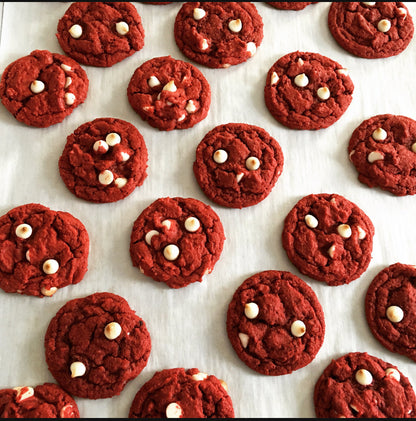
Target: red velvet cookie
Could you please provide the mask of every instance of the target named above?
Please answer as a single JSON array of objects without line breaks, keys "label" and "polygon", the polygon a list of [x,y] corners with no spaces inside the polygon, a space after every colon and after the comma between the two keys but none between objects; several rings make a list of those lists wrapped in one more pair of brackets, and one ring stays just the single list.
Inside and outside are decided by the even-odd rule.
[{"label": "red velvet cookie", "polygon": [[21,58],[8,65],[4,71],[0,83],[0,97],[3,104],[12,115],[19,121],[30,126],[39,127],[47,127],[59,123],[79,105],[85,101],[88,91],[89,81],[85,72],[76,61],[68,57],[43,50],[35,50],[29,55]]},{"label": "red velvet cookie", "polygon": [[146,145],[142,136],[136,127],[126,121],[114,118],[98,118],[80,126],[67,138],[67,142],[59,161],[59,170],[62,179],[70,191],[78,197],[85,200],[98,203],[114,202],[123,199],[133,192],[135,188],[141,186],[147,176],[146,172],[148,156]]},{"label": "red velvet cookie", "polygon": [[130,105],[139,114],[141,118],[160,130],[187,129],[204,119],[208,113],[211,101],[211,91],[209,83],[198,69],[191,64],[180,60],[176,60],[169,56],[154,58],[143,63],[140,67],[136,69],[128,85],[127,94]]},{"label": "red velvet cookie", "polygon": [[211,68],[226,68],[246,61],[255,54],[263,39],[263,22],[254,4],[249,2],[186,2],[180,9],[175,20],[174,33],[176,44],[186,57],[198,63]]},{"label": "red velvet cookie", "polygon": [[204,275],[211,273],[221,254],[225,238],[222,224],[217,214],[207,205],[195,199],[176,197],[172,198],[166,197],[155,201],[141,213],[134,223],[131,235],[130,252],[133,265],[139,268],[141,272],[157,281],[166,283],[170,288],[180,288],[194,282],[202,282]]},{"label": "red velvet cookie", "polygon": [[318,3],[316,2],[295,2],[289,1],[291,2],[268,2],[266,3],[278,9],[285,10],[294,10],[296,11],[301,10],[308,6],[308,5]]},{"label": "red velvet cookie", "polygon": [[369,218],[358,206],[338,194],[311,194],[301,199],[288,214],[285,219],[282,237],[282,244],[290,260],[298,269],[302,273],[316,280],[324,282],[332,286],[347,284],[356,279],[366,270],[370,262],[373,245],[374,226]]},{"label": "red velvet cookie", "polygon": [[405,50],[413,37],[414,29],[413,20],[403,2],[333,2],[330,7],[328,17],[328,27],[334,38],[343,49],[357,56],[370,59],[390,57],[398,54]]},{"label": "red velvet cookie", "polygon": [[143,48],[145,35],[140,16],[132,3],[128,2],[73,2],[59,21],[56,35],[61,47],[67,55],[82,64],[100,67],[109,67],[123,60]]},{"label": "red velvet cookie", "polygon": [[0,286],[5,292],[16,293],[41,297],[50,297],[60,288],[73,284],[80,283],[88,269],[89,237],[85,227],[79,220],[67,212],[55,211],[39,204],[27,204],[12,209],[6,214],[0,217]]},{"label": "red velvet cookie", "polygon": [[247,207],[257,204],[269,195],[283,170],[284,158],[279,143],[263,129],[257,126],[240,123],[230,123],[218,126],[205,135],[196,150],[196,159],[193,166],[194,174],[198,183],[208,198],[220,205],[235,208]]},{"label": "red velvet cookie", "polygon": [[390,351],[404,355],[416,361],[416,333],[414,327],[416,319],[416,267],[399,263],[387,267],[380,271],[371,283],[367,291],[365,302],[366,318],[371,331],[375,338]]},{"label": "red velvet cookie", "polygon": [[147,382],[141,388],[136,394],[130,409],[129,418],[186,418],[190,419],[203,418],[234,418],[233,402],[228,394],[226,383],[212,375],[200,372],[195,368],[186,370],[182,367],[173,369],[166,369],[158,372]]},{"label": "red velvet cookie", "polygon": [[353,132],[348,147],[349,157],[359,173],[358,179],[370,187],[379,187],[397,196],[412,195],[416,194],[416,120],[400,115],[385,114],[372,117],[362,122]]},{"label": "red velvet cookie", "polygon": [[324,339],[325,329],[324,312],[313,290],[302,280],[289,272],[270,270],[258,273],[245,280],[235,292],[228,308],[227,317],[227,331],[230,342],[240,359],[250,368],[262,374],[275,376],[288,374],[305,366],[312,362],[322,345]]},{"label": "red velvet cookie", "polygon": [[91,399],[108,398],[120,394],[128,382],[138,376],[147,363],[151,349],[151,339],[144,322],[129,306],[125,299],[115,294],[104,292],[69,301],[58,311],[49,324],[44,340],[46,359],[49,370],[60,385],[68,392],[75,396]]},{"label": "red velvet cookie", "polygon": [[73,398],[57,385],[52,383],[44,383],[33,388],[28,386],[0,390],[0,416],[2,419],[7,418],[26,418],[30,419],[37,418],[79,418],[79,413],[77,405]]},{"label": "red velvet cookie", "polygon": [[315,413],[318,418],[366,418],[370,419],[381,418],[413,418],[416,410],[416,397],[408,378],[401,373],[397,367],[378,358],[365,353],[353,352],[331,361],[317,381],[314,391],[314,397]]}]

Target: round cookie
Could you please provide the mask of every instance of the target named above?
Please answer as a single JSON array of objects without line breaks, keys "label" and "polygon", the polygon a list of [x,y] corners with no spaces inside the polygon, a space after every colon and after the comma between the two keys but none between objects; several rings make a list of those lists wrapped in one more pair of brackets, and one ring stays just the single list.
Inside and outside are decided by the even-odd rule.
[{"label": "round cookie", "polygon": [[88,269],[89,241],[88,233],[84,225],[76,218],[67,212],[55,211],[39,204],[32,203],[17,207],[0,217],[0,288],[9,293],[17,293],[41,297],[49,297],[55,294],[59,288],[78,283],[82,280]]},{"label": "round cookie", "polygon": [[339,63],[317,53],[302,52],[296,51],[283,56],[275,62],[268,72],[264,92],[266,106],[275,119],[288,128],[303,130],[316,130],[326,128],[335,123],[345,112],[351,103],[354,86],[347,69],[343,68]]},{"label": "round cookie", "polygon": [[97,118],[78,127],[75,132],[68,136],[66,144],[59,161],[59,171],[62,179],[69,190],[78,197],[85,200],[98,203],[106,203],[121,200],[132,193],[136,187],[141,186],[147,176],[146,172],[148,156],[146,145],[142,136],[135,126],[124,120],[113,118]]},{"label": "round cookie", "polygon": [[129,103],[139,116],[153,127],[166,131],[177,129],[187,129],[204,119],[208,113],[211,101],[211,91],[209,83],[198,69],[191,64],[168,56],[150,59],[136,69],[128,85],[127,92]]},{"label": "round cookie", "polygon": [[197,368],[188,369],[180,368],[160,370],[147,382],[141,388],[135,396],[130,409],[129,418],[185,418],[189,419],[206,418],[234,418],[233,402],[228,394],[226,383],[212,375],[200,372]]},{"label": "round cookie", "polygon": [[255,54],[263,39],[263,22],[254,4],[249,2],[188,2],[183,4],[175,19],[174,32],[176,44],[185,56],[198,63],[211,68],[225,68],[245,62]]},{"label": "round cookie", "polygon": [[316,280],[324,282],[331,286],[347,284],[356,279],[366,270],[370,262],[373,245],[374,227],[370,219],[358,206],[338,194],[311,194],[301,199],[288,214],[285,219],[282,235],[282,244],[290,260],[300,272]]},{"label": "round cookie", "polygon": [[163,282],[172,288],[180,288],[194,282],[202,282],[205,275],[211,273],[221,254],[225,238],[223,227],[218,215],[207,205],[193,198],[166,197],[155,201],[140,214],[134,223],[131,235],[130,252],[133,265],[139,268],[141,272],[159,282]]},{"label": "round cookie", "polygon": [[237,355],[247,366],[261,374],[275,376],[288,374],[305,366],[312,362],[322,345],[324,339],[325,329],[324,312],[313,290],[302,280],[289,272],[268,270],[256,274],[245,280],[235,292],[228,308],[227,317],[227,331],[229,339]]},{"label": "round cookie", "polygon": [[2,419],[9,418],[26,418],[31,419],[36,418],[79,418],[79,411],[76,403],[73,398],[57,385],[52,383],[45,383],[34,387],[26,386],[0,390],[0,416]]},{"label": "round cookie", "polygon": [[384,58],[396,55],[405,50],[413,37],[414,29],[413,21],[404,3],[400,2],[333,2],[330,7],[328,15],[328,24],[330,32],[339,45],[345,50],[356,56],[369,59]]},{"label": "round cookie", "polygon": [[399,263],[395,263],[385,268],[378,273],[371,283],[367,291],[365,299],[365,304],[366,318],[371,331],[375,338],[385,347],[390,351],[406,356],[415,361],[416,361],[416,334],[414,327],[416,308],[416,296],[415,292],[416,284],[416,267]]},{"label": "round cookie", "polygon": [[285,10],[294,10],[296,11],[301,10],[308,6],[308,5],[318,3],[316,2],[268,2],[266,3],[278,9]]},{"label": "round cookie", "polygon": [[120,394],[127,382],[138,376],[147,363],[151,349],[151,339],[144,322],[129,306],[125,299],[112,293],[103,292],[93,294],[83,298],[74,299],[66,303],[51,320],[47,329],[44,341],[46,360],[50,372],[60,385],[68,392],[75,396],[91,399],[108,398]]},{"label": "round cookie", "polygon": [[110,67],[135,53],[143,48],[145,35],[140,16],[132,3],[128,2],[73,2],[58,23],[56,36],[61,47],[67,55],[82,64],[100,67]]},{"label": "round cookie", "polygon": [[414,418],[416,406],[416,397],[408,378],[401,373],[396,366],[366,353],[352,352],[332,361],[325,369],[315,385],[314,396],[315,413],[318,418],[366,418],[370,419],[383,418]]},{"label": "round cookie", "polygon": [[89,83],[86,73],[77,62],[70,58],[59,54],[52,53],[46,50],[34,50],[27,56],[22,57],[8,65],[3,72],[0,84],[0,95],[1,101],[8,111],[20,122],[33,127],[48,127],[63,121],[65,117],[71,114],[76,107],[85,101],[87,95]]},{"label": "round cookie", "polygon": [[284,161],[283,153],[278,142],[263,129],[257,126],[240,123],[229,123],[216,127],[206,134],[196,149],[196,159],[193,165],[194,174],[199,185],[208,198],[220,205],[233,208],[241,208],[254,205],[265,199],[270,193],[282,172]]},{"label": "round cookie", "polygon": [[410,118],[399,115],[384,114],[372,117],[362,122],[354,131],[350,139],[348,149],[350,159],[359,173],[358,180],[370,187],[379,187],[397,196],[412,195],[416,194],[416,121]]}]

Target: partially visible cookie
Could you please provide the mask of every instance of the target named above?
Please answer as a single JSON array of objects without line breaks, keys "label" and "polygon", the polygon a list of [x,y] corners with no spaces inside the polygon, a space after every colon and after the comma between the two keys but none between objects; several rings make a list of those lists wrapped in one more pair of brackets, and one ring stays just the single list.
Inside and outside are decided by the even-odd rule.
[{"label": "partially visible cookie", "polygon": [[356,279],[366,270],[370,262],[373,245],[374,226],[368,216],[356,205],[340,195],[334,194],[312,194],[301,198],[285,218],[282,236],[282,244],[290,260],[298,269],[302,273],[316,280],[324,282],[332,286],[347,284]]},{"label": "partially visible cookie", "polygon": [[138,376],[147,363],[151,349],[151,339],[145,323],[129,306],[126,300],[118,295],[106,292],[102,292],[68,301],[51,320],[47,329],[44,340],[46,360],[50,372],[60,385],[68,392],[75,396],[91,399],[108,398],[120,394],[127,382]]},{"label": "partially visible cookie", "polygon": [[73,2],[58,23],[56,36],[61,47],[67,55],[82,64],[100,67],[109,67],[123,60],[143,48],[145,35],[140,16],[132,3],[128,2]]},{"label": "partially visible cookie", "polygon": [[175,19],[174,33],[176,44],[186,57],[198,63],[213,68],[226,68],[246,61],[255,54],[263,39],[263,22],[261,17],[258,13],[254,3],[246,2],[188,2],[183,4]]},{"label": "partially visible cookie", "polygon": [[348,147],[349,157],[359,173],[358,180],[370,187],[378,187],[397,196],[412,195],[416,194],[416,121],[408,117],[389,114],[376,115],[364,121],[353,131]]},{"label": "partially visible cookie", "polygon": [[48,127],[63,121],[65,117],[71,114],[76,107],[84,102],[87,95],[89,83],[86,73],[77,62],[68,57],[45,50],[34,50],[29,55],[20,58],[8,65],[2,75],[0,83],[0,95],[1,101],[8,111],[19,121],[27,125],[37,127]]},{"label": "partially visible cookie", "polygon": [[401,2],[333,2],[330,7],[328,17],[328,23],[329,29],[334,38],[341,47],[352,54],[359,57],[371,59],[391,57],[399,54],[407,48],[413,36],[414,30],[413,21],[405,4]]},{"label": "partially visible cookie", "polygon": [[193,167],[194,174],[198,183],[208,198],[220,205],[235,208],[241,208],[254,205],[265,199],[270,193],[282,172],[284,161],[283,153],[278,142],[263,129],[257,126],[240,123],[229,123],[216,127],[206,134],[199,144],[196,150],[196,157]]},{"label": "partially visible cookie", "polygon": [[186,129],[192,127],[207,116],[211,101],[211,91],[209,83],[201,72],[191,64],[180,60],[176,60],[169,56],[150,59],[137,68],[130,80],[127,90],[128,99],[131,106],[141,118],[160,130]]},{"label": "partially visible cookie", "polygon": [[33,387],[28,386],[18,387],[11,389],[4,389],[0,390],[0,416],[2,419],[7,418],[44,418],[79,418],[79,413],[77,405],[73,398],[57,385],[52,383],[46,383]]},{"label": "partially visible cookie", "polygon": [[133,192],[135,188],[141,186],[147,175],[146,171],[147,167],[148,154],[145,142],[142,136],[135,126],[124,120],[113,118],[98,118],[94,120],[84,123],[68,136],[66,144],[59,161],[59,171],[62,179],[69,190],[78,197],[85,200],[98,203],[106,203],[121,200]]},{"label": "partially visible cookie", "polygon": [[316,2],[268,2],[266,3],[278,9],[287,10],[297,10],[295,11],[301,10],[308,6],[308,5],[318,3]]},{"label": "partially visible cookie", "polygon": [[324,339],[325,329],[325,323],[323,310],[313,290],[302,280],[289,272],[270,270],[258,273],[245,280],[235,292],[228,308],[227,317],[227,333],[233,347],[240,359],[250,368],[262,374],[275,376],[288,374],[311,363],[321,347]]},{"label": "partially visible cookie", "polygon": [[228,393],[228,388],[225,382],[212,375],[201,372],[195,368],[188,369],[180,368],[166,369],[158,372],[147,382],[141,388],[135,396],[130,409],[129,418],[186,418],[190,419],[201,418],[234,418],[234,411],[232,401]]},{"label": "partially visible cookie", "polygon": [[82,280],[88,268],[89,238],[86,228],[77,218],[66,212],[52,210],[40,204],[27,204],[12,209],[6,214],[0,217],[0,286],[5,292],[16,293],[41,297],[50,297],[56,293],[59,288],[78,283]]},{"label": "partially visible cookie", "polygon": [[408,378],[401,373],[396,366],[366,353],[352,352],[331,361],[315,384],[314,397],[315,413],[318,418],[366,418],[370,419],[381,418],[414,418],[416,407],[416,396]]},{"label": "partially visible cookie", "polygon": [[139,268],[141,272],[159,282],[163,282],[172,288],[180,288],[194,282],[202,282],[204,276],[212,272],[214,266],[220,257],[225,239],[223,227],[219,217],[209,206],[198,200],[190,198],[166,197],[155,201],[140,214],[134,223],[131,235],[130,248],[130,253],[133,265]]},{"label": "partially visible cookie", "polygon": [[348,74],[348,70],[333,60],[317,53],[303,52],[296,51],[279,58],[268,71],[264,93],[266,105],[273,117],[282,124],[292,129],[307,130],[316,130],[326,128],[335,123],[345,112],[351,103],[354,85]]}]

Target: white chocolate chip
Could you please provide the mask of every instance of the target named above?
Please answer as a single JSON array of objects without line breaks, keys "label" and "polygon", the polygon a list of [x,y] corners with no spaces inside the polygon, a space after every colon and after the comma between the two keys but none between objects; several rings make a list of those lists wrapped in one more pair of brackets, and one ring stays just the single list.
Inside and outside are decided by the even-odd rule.
[{"label": "white chocolate chip", "polygon": [[173,244],[169,244],[164,248],[163,253],[165,258],[170,261],[173,261],[177,259],[180,253],[180,252],[179,248],[175,245]]},{"label": "white chocolate chip", "polygon": [[194,113],[196,110],[197,109],[193,100],[189,100],[187,103],[186,108],[185,108],[188,113]]},{"label": "white chocolate chip", "polygon": [[351,237],[352,233],[351,227],[347,224],[342,224],[338,226],[337,229],[338,232],[341,237],[346,239]]},{"label": "white chocolate chip", "polygon": [[390,21],[386,19],[383,19],[378,22],[377,27],[378,30],[384,33],[389,31],[391,27],[391,25]]},{"label": "white chocolate chip", "polygon": [[406,17],[407,13],[407,10],[405,8],[401,7],[400,7],[396,10],[398,10],[399,15]]},{"label": "white chocolate chip", "polygon": [[25,224],[25,223],[17,226],[15,232],[17,237],[24,239],[25,239],[29,238],[32,234],[32,228],[29,224]]},{"label": "white chocolate chip", "polygon": [[304,323],[300,320],[295,320],[291,325],[291,332],[293,336],[298,337],[302,337],[306,332],[306,327]]},{"label": "white chocolate chip", "polygon": [[411,148],[414,153],[416,153],[416,142],[412,144]]},{"label": "white chocolate chip", "polygon": [[43,82],[39,80],[35,80],[31,83],[30,88],[30,89],[33,93],[37,94],[43,92],[45,88],[45,86]]},{"label": "white chocolate chip", "polygon": [[107,339],[112,340],[116,339],[121,334],[122,330],[122,329],[119,323],[115,322],[111,322],[107,324],[104,329],[104,334]]},{"label": "white chocolate chip", "polygon": [[279,81],[279,77],[276,72],[272,72],[272,74],[270,80],[271,85],[275,85]]},{"label": "white chocolate chip", "polygon": [[322,100],[326,100],[330,98],[330,90],[326,87],[320,87],[317,91],[317,93],[318,97]]},{"label": "white chocolate chip", "polygon": [[65,103],[68,105],[73,105],[75,102],[76,98],[74,94],[72,93],[65,93],[64,97],[65,99]]},{"label": "white chocolate chip", "polygon": [[399,382],[400,382],[400,375],[399,371],[393,368],[390,367],[385,370],[385,374],[386,376],[394,379]]},{"label": "white chocolate chip", "polygon": [[179,119],[176,120],[179,122],[183,121],[186,117],[186,116],[185,112],[184,115],[183,113]]},{"label": "white chocolate chip", "polygon": [[237,20],[231,20],[228,25],[229,28],[232,32],[237,33],[241,31],[242,27],[242,23],[240,19],[235,19]]},{"label": "white chocolate chip", "polygon": [[123,36],[127,34],[129,31],[129,26],[126,22],[122,21],[116,23],[116,30],[119,34]]},{"label": "white chocolate chip", "polygon": [[144,271],[142,267],[140,266],[139,265],[139,269],[142,274],[144,274]]},{"label": "white chocolate chip", "polygon": [[366,233],[364,229],[363,229],[359,226],[357,226],[357,228],[359,235],[358,233],[358,238],[361,240],[365,238],[366,237]]},{"label": "white chocolate chip", "polygon": [[167,219],[167,220],[162,221],[161,225],[166,227],[166,228],[168,231],[171,227],[171,221]]},{"label": "white chocolate chip", "polygon": [[297,61],[298,64],[302,66],[304,63],[303,59],[299,57]]},{"label": "white chocolate chip", "polygon": [[245,173],[241,172],[237,174],[236,177],[237,183],[241,183],[240,182],[244,176],[244,174]]},{"label": "white chocolate chip", "polygon": [[68,71],[72,71],[72,68],[70,66],[63,63],[62,63],[60,67],[65,71],[70,72]]},{"label": "white chocolate chip", "polygon": [[109,148],[109,146],[106,142],[102,140],[99,140],[95,142],[93,146],[93,150],[97,153],[103,154],[107,152]]},{"label": "white chocolate chip", "polygon": [[80,38],[83,32],[82,28],[80,25],[76,24],[70,27],[69,32],[71,36],[71,37],[76,39]]},{"label": "white chocolate chip", "polygon": [[337,69],[336,72],[341,75],[348,76],[349,76],[349,72],[347,68],[339,68],[341,69]]},{"label": "white chocolate chip", "polygon": [[86,370],[86,366],[81,362],[77,362],[79,361],[71,363],[70,367],[71,375],[72,378],[79,377],[83,376],[85,374]]},{"label": "white chocolate chip", "polygon": [[387,137],[387,132],[382,128],[378,128],[373,131],[372,136],[374,140],[379,141],[385,140]]},{"label": "white chocolate chip", "polygon": [[247,50],[250,54],[250,56],[252,56],[256,53],[257,47],[255,43],[253,42],[248,42],[246,46]]},{"label": "white chocolate chip", "polygon": [[247,334],[239,332],[238,336],[243,347],[243,348],[247,348],[249,340],[249,336]]},{"label": "white chocolate chip", "polygon": [[74,414],[74,409],[72,405],[70,404],[68,404],[61,408],[60,413],[60,417],[63,418],[73,418]]},{"label": "white chocolate chip", "polygon": [[27,250],[25,255],[26,259],[26,260],[30,262],[30,250]]},{"label": "white chocolate chip", "polygon": [[129,160],[130,156],[129,154],[125,152],[122,152],[120,153],[122,161],[125,162],[128,160]]},{"label": "white chocolate chip", "polygon": [[306,215],[304,219],[305,219],[306,225],[311,228],[316,228],[318,225],[318,221],[313,215],[307,214],[309,215]]},{"label": "white chocolate chip", "polygon": [[259,308],[257,304],[253,302],[251,302],[244,305],[244,312],[245,316],[249,319],[253,319],[257,317],[259,313]]},{"label": "white chocolate chip", "polygon": [[114,182],[117,187],[121,189],[122,188],[126,185],[128,181],[127,179],[123,177],[116,178]]},{"label": "white chocolate chip", "polygon": [[371,384],[373,380],[373,378],[371,374],[368,370],[364,369],[360,369],[356,372],[355,377],[356,381],[360,384],[364,386],[367,386]]},{"label": "white chocolate chip", "polygon": [[193,11],[193,18],[198,21],[202,19],[206,14],[205,10],[204,10],[200,8],[194,8]]},{"label": "white chocolate chip", "polygon": [[260,166],[260,162],[258,158],[256,157],[250,156],[252,157],[247,158],[246,163],[245,162],[246,166],[247,169],[252,171],[257,170]]},{"label": "white chocolate chip", "polygon": [[192,375],[192,379],[196,381],[202,381],[208,378],[208,375],[205,373],[199,372],[199,373]]},{"label": "white chocolate chip", "polygon": [[334,244],[330,246],[328,250],[328,254],[333,260],[335,253],[335,244]]},{"label": "white chocolate chip", "polygon": [[155,230],[152,230],[148,232],[145,236],[145,242],[149,245],[151,245],[151,240],[153,236],[158,235],[159,235],[159,232]]},{"label": "white chocolate chip", "polygon": [[153,88],[154,87],[159,86],[161,84],[159,80],[156,76],[152,75],[148,80],[147,82],[149,87]]},{"label": "white chocolate chip", "polygon": [[33,396],[34,396],[34,390],[32,387],[28,386],[23,386],[25,387],[16,387],[12,389],[17,391],[16,397],[15,399],[17,403],[19,403]]},{"label": "white chocolate chip", "polygon": [[220,379],[220,383],[221,385],[225,390],[226,391],[228,392],[228,386],[226,382],[224,380]]},{"label": "white chocolate chip", "polygon": [[175,401],[174,403],[170,403],[166,408],[166,417],[169,418],[180,418],[182,415],[182,409],[179,404],[178,405]]},{"label": "white chocolate chip", "polygon": [[59,263],[54,259],[47,259],[43,264],[43,269],[44,273],[48,274],[55,274],[59,269]]},{"label": "white chocolate chip", "polygon": [[103,185],[109,185],[113,182],[114,178],[114,177],[113,173],[109,170],[105,170],[99,174],[98,178],[99,182]]},{"label": "white chocolate chip", "polygon": [[230,64],[226,63],[221,66],[224,68],[228,68],[232,65]]},{"label": "white chocolate chip", "polygon": [[375,2],[363,2],[361,3],[367,6],[373,6],[377,3]]},{"label": "white chocolate chip", "polygon": [[369,163],[373,163],[379,160],[383,160],[384,158],[383,154],[377,151],[373,151],[368,155],[367,159]]},{"label": "white chocolate chip", "polygon": [[201,45],[201,50],[205,50],[208,49],[209,45],[206,39],[203,39]]},{"label": "white chocolate chip", "polygon": [[163,88],[164,91],[175,92],[177,91],[177,88],[173,80],[172,80],[168,82]]},{"label": "white chocolate chip", "polygon": [[307,78],[306,74],[303,73],[298,75],[294,78],[294,83],[299,87],[304,87],[308,85],[309,81],[308,76]]},{"label": "white chocolate chip", "polygon": [[193,217],[188,217],[185,221],[184,226],[185,224],[185,229],[190,232],[196,232],[200,227],[200,222],[197,218]]},{"label": "white chocolate chip", "polygon": [[121,138],[119,134],[115,133],[108,133],[106,137],[106,143],[110,146],[115,146],[115,145],[120,143],[121,142]]},{"label": "white chocolate chip", "polygon": [[54,295],[57,292],[58,288],[56,287],[49,287],[51,288],[42,287],[41,290],[42,295],[49,297]]},{"label": "white chocolate chip", "polygon": [[64,88],[66,89],[67,88],[71,85],[72,81],[72,78],[68,76],[67,78],[66,76]]},{"label": "white chocolate chip", "polygon": [[397,323],[403,320],[404,314],[403,310],[398,306],[389,306],[386,311],[386,315],[389,320],[394,323]]},{"label": "white chocolate chip", "polygon": [[350,161],[352,160],[352,156],[355,154],[355,150],[353,150],[349,153],[349,157]]},{"label": "white chocolate chip", "polygon": [[213,155],[213,159],[216,163],[221,164],[227,161],[228,157],[228,153],[224,150],[223,149],[219,149],[215,151]]}]

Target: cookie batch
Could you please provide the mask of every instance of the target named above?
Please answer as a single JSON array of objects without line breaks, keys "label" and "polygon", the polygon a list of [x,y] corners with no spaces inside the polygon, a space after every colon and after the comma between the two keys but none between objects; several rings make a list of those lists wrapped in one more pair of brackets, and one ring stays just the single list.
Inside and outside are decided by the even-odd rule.
[{"label": "cookie batch", "polygon": [[[98,115],[64,134],[55,172],[72,196],[87,206],[126,206],[153,173],[148,147],[159,133],[194,129],[193,163],[185,163],[205,200],[176,195],[155,197],[153,202],[140,208],[131,223],[130,244],[124,244],[139,283],[149,281],[167,291],[213,286],[221,275],[215,264],[226,257],[226,243],[232,236],[221,220],[222,211],[233,212],[242,224],[249,222],[244,208],[257,209],[264,202],[279,202],[279,179],[285,172],[286,155],[283,141],[270,133],[276,127],[301,136],[302,132],[324,130],[352,116],[349,110],[356,88],[348,67],[331,58],[313,51],[288,51],[271,58],[272,66],[264,71],[261,93],[272,124],[266,128],[234,119],[203,130],[203,120],[212,112],[211,101],[215,94],[204,72],[214,68],[218,75],[255,61],[264,41],[263,20],[254,2],[184,2],[178,8],[171,35],[184,60],[168,54],[135,61],[121,95],[138,119]],[[329,289],[347,287],[353,281],[357,283],[370,266],[377,228],[364,209],[342,195],[331,191],[299,196],[283,219],[281,231],[275,235],[295,272],[266,268],[245,278],[229,298],[222,322],[233,354],[253,376],[284,377],[313,365],[324,343],[327,327],[330,323],[314,289],[318,282]],[[123,393],[127,385],[142,374],[159,345],[152,342],[153,333],[133,303],[111,291],[99,291],[67,300],[49,321],[43,339],[45,362],[56,383],[7,387],[0,391],[0,415],[4,418],[82,418],[74,397],[92,400],[112,398]],[[132,2],[73,2],[56,24],[56,39],[64,54],[37,49],[5,66],[0,82],[0,102],[19,123],[39,130],[64,122],[73,113],[82,113],[82,104],[88,100],[90,82],[84,69],[120,67],[146,46],[145,24]],[[0,288],[5,292],[51,300],[61,295],[61,289],[73,293],[88,271],[92,232],[73,214],[30,202],[11,207],[0,219]],[[368,353],[350,351],[329,361],[310,393],[317,417],[414,418],[416,397],[410,380],[394,365]],[[359,184],[393,196],[408,196],[416,194],[416,122],[410,117],[385,113],[367,118],[352,131],[345,155],[358,173]],[[226,381],[195,367],[160,367],[136,392],[129,408],[128,418],[233,418],[240,415]],[[329,33],[344,52],[363,59],[386,59],[404,52],[413,38],[413,20],[402,2],[333,2],[326,17]],[[414,325],[416,310],[416,266],[396,262],[382,269],[369,284],[363,304],[366,322],[374,338],[388,351],[416,361]],[[295,16],[320,2],[268,2],[271,11]],[[154,139],[144,138],[139,128],[145,126],[154,132]],[[142,2],[162,6],[173,2]]]}]

